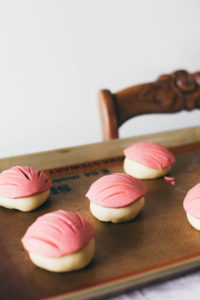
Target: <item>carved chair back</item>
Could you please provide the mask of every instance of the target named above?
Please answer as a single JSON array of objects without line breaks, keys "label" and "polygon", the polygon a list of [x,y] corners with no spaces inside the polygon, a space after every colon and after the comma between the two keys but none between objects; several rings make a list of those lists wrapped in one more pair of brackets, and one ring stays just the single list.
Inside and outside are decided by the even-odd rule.
[{"label": "carved chair back", "polygon": [[104,140],[107,140],[119,137],[118,129],[124,122],[133,117],[139,115],[153,113],[171,113],[178,112],[182,110],[187,110],[189,111],[195,108],[200,108],[200,72],[196,72],[191,74],[184,70],[178,70],[169,75],[162,75],[154,82],[136,85],[122,90],[114,94],[107,90],[99,90],[98,99],[100,112],[103,136]]}]

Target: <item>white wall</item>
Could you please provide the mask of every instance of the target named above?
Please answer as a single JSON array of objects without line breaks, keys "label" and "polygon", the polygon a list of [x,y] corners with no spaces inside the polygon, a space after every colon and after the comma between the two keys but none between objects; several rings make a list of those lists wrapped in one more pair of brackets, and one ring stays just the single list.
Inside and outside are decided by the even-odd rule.
[{"label": "white wall", "polygon": [[[0,0],[0,139],[0,157],[21,154],[101,141],[101,130],[96,95],[99,88],[109,88],[114,92],[122,88],[138,83],[153,80],[161,73],[167,73],[180,68],[184,68],[192,72],[200,69],[200,0],[65,0]],[[160,117],[160,124],[151,117],[137,118],[132,123],[128,122],[121,131],[122,136],[134,135],[148,132],[195,125],[199,125],[199,111],[191,113],[180,113],[178,118],[174,116],[170,118],[170,125],[168,117]]]}]

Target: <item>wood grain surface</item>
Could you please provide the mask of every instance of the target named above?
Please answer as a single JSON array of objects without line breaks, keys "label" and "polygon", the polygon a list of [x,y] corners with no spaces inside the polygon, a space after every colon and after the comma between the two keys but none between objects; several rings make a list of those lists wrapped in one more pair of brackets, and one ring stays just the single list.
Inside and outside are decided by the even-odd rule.
[{"label": "wood grain surface", "polygon": [[[143,210],[137,218],[131,222],[122,224],[103,223],[96,220],[89,211],[89,202],[85,195],[90,185],[101,176],[115,172],[123,172],[122,164],[121,151],[112,151],[113,154],[118,153],[120,157],[112,158],[116,155],[104,157],[96,157],[95,161],[87,159],[79,164],[72,165],[73,160],[69,161],[65,160],[61,166],[48,157],[50,170],[47,172],[52,176],[53,184],[50,197],[42,207],[30,213],[26,213],[0,208],[0,261],[1,265],[0,274],[1,283],[0,288],[0,299],[38,299],[52,297],[56,299],[88,299],[98,295],[103,295],[149,282],[163,276],[172,276],[200,266],[200,234],[190,226],[186,219],[182,204],[185,194],[191,187],[199,182],[200,174],[200,144],[197,137],[193,131],[195,143],[173,149],[177,160],[169,176],[175,176],[176,185],[172,186],[163,179],[144,181],[147,186],[146,204]],[[97,231],[96,240],[96,252],[94,260],[87,268],[76,272],[60,274],[55,274],[38,268],[31,263],[27,254],[24,250],[20,241],[29,225],[33,223],[36,218],[46,213],[58,209],[63,209],[81,213],[85,218],[91,222]],[[121,147],[125,146],[132,141],[121,141]],[[32,160],[35,156],[25,156],[25,161]],[[11,164],[10,159],[4,160],[4,165]],[[173,146],[178,146],[173,140],[173,134],[171,138]],[[93,146],[85,146],[85,148],[93,150]],[[185,132],[187,141],[188,128]],[[197,133],[197,127],[193,130]],[[45,154],[37,154],[41,157]],[[11,158],[11,160],[17,160],[17,158]],[[19,158],[19,162],[23,159]]]},{"label": "wood grain surface", "polygon": [[188,144],[193,142],[200,141],[200,126],[188,128],[151,134],[129,138],[121,139],[115,139],[103,142],[92,144],[60,149],[49,151],[24,155],[13,157],[4,158],[0,159],[0,171],[16,165],[30,165],[37,168],[42,169],[46,169],[51,168],[60,167],[73,164],[82,163],[89,161],[114,157],[119,156],[123,154],[123,149],[127,147],[133,143],[140,141],[150,141],[159,142],[165,146],[171,147]]}]

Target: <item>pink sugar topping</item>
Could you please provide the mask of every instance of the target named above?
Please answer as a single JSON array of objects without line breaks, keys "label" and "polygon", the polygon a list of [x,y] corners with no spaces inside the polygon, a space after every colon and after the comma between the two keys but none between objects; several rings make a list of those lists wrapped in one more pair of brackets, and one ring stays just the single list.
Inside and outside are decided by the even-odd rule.
[{"label": "pink sugar topping", "polygon": [[164,179],[167,181],[172,182],[170,181],[175,181],[175,178],[174,177],[164,176]]},{"label": "pink sugar topping", "polygon": [[184,199],[183,205],[186,212],[190,214],[192,216],[198,219],[200,219],[200,184],[198,184],[196,185],[188,191]]},{"label": "pink sugar topping", "polygon": [[74,213],[62,210],[58,210],[44,215],[38,218],[27,230],[25,234],[22,239],[22,243],[24,247],[28,252],[45,257],[54,258],[64,256],[76,252],[85,247],[94,236],[95,234],[95,230],[90,223],[85,220],[79,213]]},{"label": "pink sugar topping", "polygon": [[148,167],[158,169],[162,169],[167,167],[175,162],[175,159],[173,155],[168,149],[161,145],[157,143],[153,142],[140,142],[127,147],[124,151],[124,155],[128,158],[144,165]]},{"label": "pink sugar topping", "polygon": [[170,184],[174,186],[175,184],[175,178],[174,177],[164,176],[165,181],[169,182]]},{"label": "pink sugar topping", "polygon": [[50,188],[52,184],[50,178],[42,171],[36,169],[32,167],[20,166],[16,166],[4,171],[0,175],[0,197],[10,198],[14,199],[17,198],[22,198],[46,191]]},{"label": "pink sugar topping", "polygon": [[146,187],[144,183],[126,174],[120,173],[113,173],[115,174],[107,175],[102,177],[92,184],[88,191],[86,195],[90,201],[98,205],[103,207],[114,208],[118,208],[127,206],[136,201],[145,195],[146,191]]}]

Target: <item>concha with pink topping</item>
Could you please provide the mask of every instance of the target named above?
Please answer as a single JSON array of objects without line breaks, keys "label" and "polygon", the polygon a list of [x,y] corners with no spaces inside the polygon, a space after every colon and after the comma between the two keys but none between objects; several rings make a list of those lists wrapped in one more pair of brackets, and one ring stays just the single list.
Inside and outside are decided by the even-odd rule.
[{"label": "concha with pink topping", "polygon": [[166,175],[171,169],[172,164],[176,161],[172,153],[166,148],[160,144],[153,142],[140,142],[127,147],[124,151],[125,158],[124,163],[124,169],[126,173],[134,177],[141,179],[152,179],[160,177]]},{"label": "concha with pink topping", "polygon": [[102,177],[92,184],[88,191],[86,195],[90,201],[90,209],[93,215],[98,219],[102,221],[117,223],[122,222],[128,221],[136,217],[136,216],[144,206],[144,196],[146,192],[145,184],[137,179],[130,176],[126,174],[120,173],[113,173],[115,174],[107,175]]},{"label": "concha with pink topping", "polygon": [[188,191],[185,197],[183,202],[183,206],[186,212],[187,217],[189,222],[195,229],[200,230],[200,184],[198,184],[196,185]]},{"label": "concha with pink topping", "polygon": [[59,210],[54,212],[48,213],[38,218],[27,230],[22,240],[22,243],[24,247],[29,253],[30,258],[36,265],[49,271],[62,272],[76,270],[85,267],[90,262],[94,255],[94,241],[95,231],[91,224],[84,219],[79,213],[75,213]]},{"label": "concha with pink topping", "polygon": [[16,166],[4,171],[0,175],[0,205],[8,208],[12,208],[17,209],[23,211],[29,211],[33,210],[38,207],[47,200],[50,193],[50,188],[52,184],[50,178],[42,171],[32,167],[22,166]]}]

